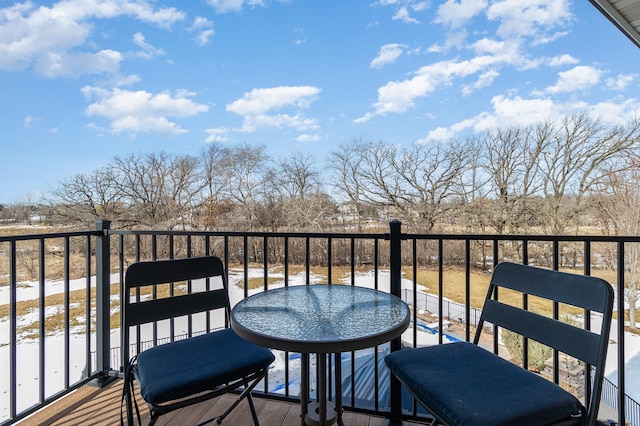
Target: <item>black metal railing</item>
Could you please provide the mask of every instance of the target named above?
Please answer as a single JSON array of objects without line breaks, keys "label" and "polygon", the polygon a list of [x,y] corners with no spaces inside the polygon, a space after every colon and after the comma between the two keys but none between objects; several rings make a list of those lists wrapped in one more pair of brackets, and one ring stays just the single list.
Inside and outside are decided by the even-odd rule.
[{"label": "black metal railing", "polygon": [[[7,386],[0,424],[14,423],[87,382],[99,387],[118,375],[122,362],[118,357],[119,303],[124,273],[128,265],[135,261],[198,256],[213,254],[223,258],[238,298],[278,285],[320,282],[340,282],[358,286],[366,278],[367,285],[399,295],[412,307],[413,327],[402,344],[418,346],[418,327],[428,327],[442,344],[449,338],[448,326],[455,325],[459,331],[455,338],[469,341],[479,306],[473,302],[477,282],[489,277],[494,261],[509,260],[603,276],[614,286],[617,294],[624,294],[626,251],[640,245],[640,237],[570,236],[527,236],[424,234],[404,234],[398,221],[391,222],[388,232],[366,233],[203,232],[181,231],[135,231],[110,229],[109,221],[98,221],[95,231],[0,237],[0,290],[5,298],[0,304],[6,308],[7,339],[0,342],[0,350],[7,351]],[[391,382],[381,361],[386,351],[400,348],[400,339],[388,345],[343,355],[344,403],[348,409],[390,417],[396,423],[401,415],[407,418],[425,417],[415,405],[406,407],[398,383]],[[185,334],[191,335],[221,326],[208,316],[206,320],[191,318],[149,331],[151,346]],[[617,340],[617,391],[609,391],[609,397],[614,398],[619,422],[628,419],[635,424],[625,397],[625,327],[618,327]],[[294,354],[285,354],[284,384],[267,379],[260,390],[269,398],[297,400],[296,390],[289,382],[298,369]],[[463,303],[454,303],[445,298],[454,281],[460,281]],[[418,287],[419,274],[430,271],[428,295]],[[37,383],[35,392],[27,392],[23,372],[27,364],[30,371],[29,381]],[[617,311],[624,312],[624,298],[617,298]],[[423,319],[421,310],[432,315],[432,322]],[[191,290],[175,285],[170,292]],[[73,350],[79,343],[83,348],[81,356]],[[32,357],[26,361],[21,352],[26,349]],[[493,347],[497,352],[498,336],[493,335]],[[590,327],[591,318],[586,315],[585,326]],[[522,359],[527,363],[526,350]]]},{"label": "black metal railing", "polygon": [[[603,381],[603,387],[601,401],[610,406],[614,411],[618,412],[619,397],[618,399],[619,388],[613,383],[605,377]],[[625,414],[628,424],[633,425],[640,425],[640,403],[626,394],[624,399],[625,403]]]}]

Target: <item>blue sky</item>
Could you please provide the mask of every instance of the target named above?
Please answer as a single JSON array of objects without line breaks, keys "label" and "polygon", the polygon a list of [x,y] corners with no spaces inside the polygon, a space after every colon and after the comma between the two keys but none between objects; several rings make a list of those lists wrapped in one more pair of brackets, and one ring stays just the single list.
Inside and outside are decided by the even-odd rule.
[{"label": "blue sky", "polygon": [[342,143],[358,138],[395,144],[433,143],[501,126],[526,125],[584,110],[613,125],[640,116],[640,51],[586,0],[371,0],[367,1],[309,0],[198,0],[190,1],[76,0],[37,2],[0,1],[0,204],[36,199],[63,178],[79,173],[86,173],[109,162],[115,155],[162,151],[196,155],[208,143],[264,145],[273,159],[303,151],[321,162]]}]

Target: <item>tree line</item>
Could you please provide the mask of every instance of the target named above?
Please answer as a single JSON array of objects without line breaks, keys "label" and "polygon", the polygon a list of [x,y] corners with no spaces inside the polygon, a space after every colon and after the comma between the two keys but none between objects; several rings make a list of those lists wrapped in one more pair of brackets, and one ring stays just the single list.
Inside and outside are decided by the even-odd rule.
[{"label": "tree line", "polygon": [[411,232],[473,232],[505,234],[533,232],[563,234],[597,223],[610,232],[630,231],[621,222],[620,213],[608,205],[624,190],[633,192],[635,188],[623,188],[630,175],[639,169],[640,121],[636,120],[617,126],[609,126],[582,114],[532,125],[497,129],[443,143],[429,143],[398,146],[359,138],[342,144],[321,160],[298,152],[279,158],[269,158],[264,146],[209,144],[197,155],[179,155],[167,153],[138,153],[115,157],[105,166],[88,173],[74,175],[57,183],[46,196],[50,219],[67,224],[92,225],[95,219],[108,218],[116,227],[128,229],[155,228],[174,229],[276,231],[365,230],[398,217]]}]

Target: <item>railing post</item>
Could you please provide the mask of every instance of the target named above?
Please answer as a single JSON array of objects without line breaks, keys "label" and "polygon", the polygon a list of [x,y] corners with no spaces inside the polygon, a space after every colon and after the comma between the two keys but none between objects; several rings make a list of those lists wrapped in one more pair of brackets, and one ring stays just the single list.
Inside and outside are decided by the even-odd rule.
[{"label": "railing post", "polygon": [[109,231],[111,222],[108,220],[96,220],[96,334],[96,369],[98,372],[98,377],[90,383],[98,387],[103,387],[117,377],[109,377],[110,365],[110,250],[110,242]]},{"label": "railing post", "polygon": [[[393,219],[390,223],[390,293],[401,298],[401,257],[402,243],[401,222]],[[390,425],[402,425],[402,417],[401,384],[395,376],[391,375],[390,390]],[[393,352],[401,349],[401,338],[399,337],[390,342],[391,350]]]}]

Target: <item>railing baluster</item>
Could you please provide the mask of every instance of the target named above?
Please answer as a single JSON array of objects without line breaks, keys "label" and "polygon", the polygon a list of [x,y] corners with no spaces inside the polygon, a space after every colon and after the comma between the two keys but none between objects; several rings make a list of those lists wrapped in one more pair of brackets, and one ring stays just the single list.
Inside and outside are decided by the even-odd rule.
[{"label": "railing baluster", "polygon": [[249,278],[248,273],[248,236],[244,234],[243,241],[243,257],[244,279],[244,298],[248,297],[248,282]]},{"label": "railing baluster", "polygon": [[91,261],[91,238],[88,234],[85,238],[86,249],[85,250],[85,352],[86,366],[85,368],[84,377],[89,377],[93,371],[93,366],[91,346],[91,312],[92,314],[91,305],[91,278],[92,274]]},{"label": "railing baluster", "polygon": [[268,241],[268,237],[264,235],[263,240],[263,287],[265,291],[268,290],[268,248],[269,250]]},{"label": "railing baluster", "polygon": [[63,273],[64,289],[63,303],[64,307],[64,328],[63,332],[64,340],[64,387],[65,389],[69,388],[70,380],[69,382],[70,367],[69,369],[70,361],[70,260],[69,256],[70,246],[69,236],[64,236],[64,269]]},{"label": "railing baluster", "polygon": [[[529,361],[529,339],[524,338],[522,343],[522,366],[528,369]],[[523,264],[528,264],[528,242],[524,238],[521,242],[522,248],[522,260]],[[528,294],[522,294],[522,305],[524,310],[528,309]]]},{"label": "railing baluster", "polygon": [[39,398],[38,400],[41,404],[45,399],[45,383],[46,379],[45,374],[45,355],[46,333],[45,323],[46,319],[45,313],[46,309],[45,299],[46,295],[45,290],[45,275],[46,271],[45,264],[45,241],[43,236],[39,240],[38,254],[39,270],[39,363],[38,367],[39,373]]},{"label": "railing baluster", "polygon": [[9,414],[10,418],[15,418],[17,413],[17,280],[16,241],[10,241],[9,260],[9,278],[10,294],[9,299],[10,343],[10,352],[9,356],[10,360],[9,385]]},{"label": "railing baluster", "polygon": [[[558,350],[554,349],[553,352],[553,379],[554,383],[558,384],[560,380],[559,376],[560,374],[559,354]],[[553,264],[552,268],[555,270],[559,270],[560,264],[560,255],[559,242],[556,238],[552,243],[553,251]],[[559,305],[557,302],[553,302],[553,318],[557,320],[559,319]]]},{"label": "railing baluster", "polygon": [[332,238],[328,236],[327,241],[327,268],[328,272],[327,283],[332,283]]},{"label": "railing baluster", "polygon": [[[497,265],[499,258],[499,242],[496,238],[493,241],[493,255],[492,270],[494,270]],[[498,354],[498,347],[499,339],[498,328],[496,325],[492,325],[493,331],[493,350],[495,354]],[[498,300],[499,295],[498,294],[498,289],[496,288],[493,296],[495,300]]]},{"label": "railing baluster", "polygon": [[307,235],[307,237],[305,237],[305,270],[306,278],[305,282],[307,285],[310,284],[310,239]]},{"label": "railing baluster", "polygon": [[617,331],[618,331],[618,384],[618,425],[625,425],[625,414],[626,410],[625,397],[625,333],[624,329],[625,321],[625,316],[624,289],[626,261],[625,260],[625,245],[624,241],[619,241],[617,249],[618,253],[617,276],[617,301],[618,323]]},{"label": "railing baluster", "polygon": [[465,239],[465,341],[471,341],[470,332],[470,301],[471,303],[470,284],[471,279],[470,272],[470,265],[471,261],[470,252],[470,241],[469,238]]},{"label": "railing baluster", "polygon": [[[413,341],[413,348],[417,347],[417,329],[418,319],[417,314],[418,310],[417,299],[417,280],[418,276],[417,253],[417,239],[413,238],[412,241],[412,259],[413,267],[412,272],[413,276],[412,285],[412,289],[413,298],[412,296],[413,311],[412,315],[413,327],[412,335]],[[442,334],[442,327],[439,328],[439,333]]]},{"label": "railing baluster", "polygon": [[[443,240],[439,238],[438,243],[438,305],[438,320],[439,328],[442,329],[443,327],[443,307],[444,279],[443,275],[444,271],[444,264],[443,255],[444,249],[443,244]],[[438,339],[438,343],[441,344],[443,343],[443,338],[442,333],[439,333]]]}]

